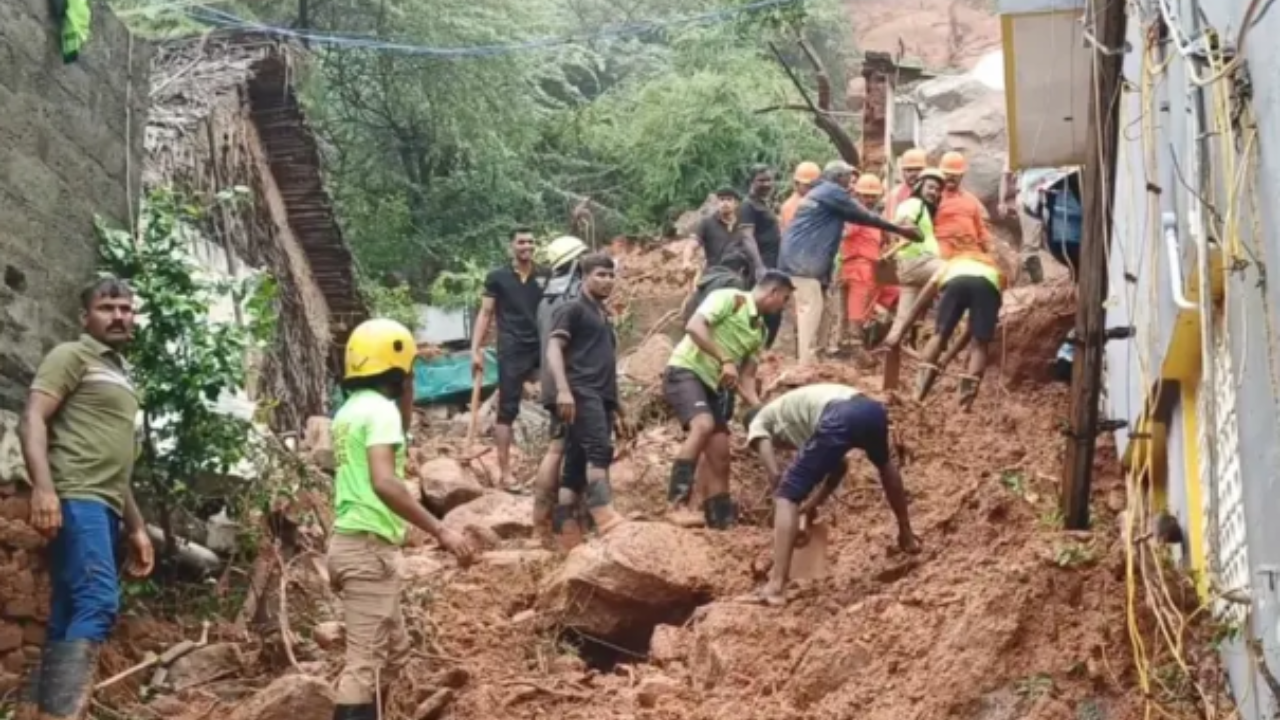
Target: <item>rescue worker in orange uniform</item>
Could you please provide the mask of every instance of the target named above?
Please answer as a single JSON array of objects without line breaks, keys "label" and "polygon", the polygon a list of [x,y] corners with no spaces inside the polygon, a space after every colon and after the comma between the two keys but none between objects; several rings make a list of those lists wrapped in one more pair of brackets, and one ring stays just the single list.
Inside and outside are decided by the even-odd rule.
[{"label": "rescue worker in orange uniform", "polygon": [[891,218],[895,216],[898,206],[912,196],[920,173],[926,169],[928,164],[927,153],[922,148],[912,148],[903,153],[899,161],[899,168],[901,175],[901,182],[888,195],[886,199],[885,216]]},{"label": "rescue worker in orange uniform", "polygon": [[784,232],[793,219],[801,201],[821,176],[821,169],[815,162],[805,161],[798,165],[793,176],[793,192],[784,202],[780,209],[779,216],[780,229]]},{"label": "rescue worker in orange uniform", "polygon": [[945,187],[934,222],[934,230],[943,259],[948,259],[962,252],[992,253],[993,249],[992,237],[989,229],[987,212],[978,198],[960,187],[967,168],[967,161],[961,153],[952,151],[943,155],[938,168],[945,177]]},{"label": "rescue worker in orange uniform", "polygon": [[[877,286],[875,279],[875,266],[880,256],[883,239],[882,231],[870,227],[848,224],[841,244],[841,276],[844,298],[846,334],[865,345],[871,343],[877,305],[891,309],[898,299],[898,287],[889,286],[885,287]],[[879,176],[868,173],[860,176],[854,185],[853,191],[867,209],[876,209],[880,204],[885,190]]]}]

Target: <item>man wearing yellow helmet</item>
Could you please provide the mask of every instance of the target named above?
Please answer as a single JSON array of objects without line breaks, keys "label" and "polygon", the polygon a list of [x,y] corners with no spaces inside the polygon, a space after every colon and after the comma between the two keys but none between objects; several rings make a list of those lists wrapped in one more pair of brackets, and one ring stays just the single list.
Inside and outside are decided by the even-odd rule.
[{"label": "man wearing yellow helmet", "polygon": [[469,562],[473,551],[465,538],[441,525],[406,488],[403,480],[406,455],[404,427],[407,423],[397,403],[411,381],[416,348],[411,332],[401,324],[384,318],[365,321],[353,331],[347,345],[343,386],[348,396],[334,418],[332,431],[336,468],[334,487],[335,521],[327,559],[329,577],[342,602],[346,632],[346,662],[338,682],[334,720],[372,720],[380,715],[375,700],[402,668],[410,649],[399,604],[401,551],[409,522],[433,536],[463,563]]},{"label": "man wearing yellow helmet", "polygon": [[498,401],[497,415],[494,431],[502,486],[510,488],[516,484],[511,472],[510,451],[512,440],[512,425],[518,416],[525,383],[538,376],[541,355],[537,324],[537,310],[548,280],[547,272],[534,264],[534,236],[528,228],[516,228],[511,235],[511,262],[490,271],[485,280],[481,310],[475,325],[472,342],[473,373],[483,373],[482,347],[491,319],[496,316],[497,327]]},{"label": "man wearing yellow helmet", "polygon": [[[538,467],[534,482],[533,524],[536,532],[545,545],[552,545],[553,514],[562,480],[565,452],[565,430],[561,423],[555,406],[556,388],[554,379],[547,364],[542,363],[540,401],[550,416],[547,449]],[[552,276],[545,289],[537,313],[538,330],[541,344],[541,354],[545,358],[555,314],[558,308],[580,297],[582,290],[581,258],[590,250],[578,237],[566,235],[554,239],[546,248],[545,259]]]}]

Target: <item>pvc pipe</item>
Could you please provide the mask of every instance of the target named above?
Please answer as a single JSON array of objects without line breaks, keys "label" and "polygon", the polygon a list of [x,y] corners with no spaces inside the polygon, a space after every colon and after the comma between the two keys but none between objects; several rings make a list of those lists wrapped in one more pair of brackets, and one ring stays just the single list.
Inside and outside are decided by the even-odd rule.
[{"label": "pvc pipe", "polygon": [[1185,297],[1177,232],[1177,222],[1175,214],[1167,212],[1162,215],[1162,225],[1169,259],[1168,266],[1174,301],[1176,306],[1181,310],[1199,310],[1198,306]]}]

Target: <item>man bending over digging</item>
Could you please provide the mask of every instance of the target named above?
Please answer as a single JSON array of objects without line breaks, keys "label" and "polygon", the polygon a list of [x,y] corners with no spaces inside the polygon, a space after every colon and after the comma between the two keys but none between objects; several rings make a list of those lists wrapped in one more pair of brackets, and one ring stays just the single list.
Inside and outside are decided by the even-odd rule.
[{"label": "man bending over digging", "polygon": [[[813,524],[818,508],[833,494],[848,471],[846,453],[860,448],[878,469],[882,486],[898,524],[898,547],[908,553],[917,553],[920,545],[910,526],[906,495],[898,468],[890,456],[889,421],[886,407],[850,386],[835,384],[815,384],[790,391],[747,415],[748,442],[763,464],[774,488],[775,506],[773,564],[769,581],[752,598],[772,606],[784,606],[792,555],[799,531]],[[778,447],[800,450],[784,474],[776,454]]]}]

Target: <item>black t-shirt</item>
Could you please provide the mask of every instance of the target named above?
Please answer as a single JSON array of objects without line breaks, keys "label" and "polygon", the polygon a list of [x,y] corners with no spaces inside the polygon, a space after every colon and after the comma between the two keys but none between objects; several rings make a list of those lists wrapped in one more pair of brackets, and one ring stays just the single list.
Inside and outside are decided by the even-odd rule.
[{"label": "black t-shirt", "polygon": [[753,233],[762,261],[767,268],[777,268],[781,246],[781,231],[777,214],[764,202],[748,197],[739,209],[739,224],[745,227],[750,226],[754,228]]},{"label": "black t-shirt", "polygon": [[545,269],[535,266],[528,277],[522,279],[513,265],[492,269],[486,277],[483,296],[495,299],[495,313],[497,320],[497,342],[499,352],[538,352],[539,342],[537,323],[537,312],[549,275]]},{"label": "black t-shirt", "polygon": [[704,251],[706,267],[718,265],[727,251],[731,249],[744,249],[744,232],[742,224],[735,220],[733,228],[728,228],[721,220],[718,213],[703,219],[697,229],[696,235]]},{"label": "black t-shirt", "polygon": [[565,350],[566,378],[574,394],[598,396],[610,404],[616,404],[618,399],[617,382],[616,334],[608,310],[585,293],[580,297],[557,308],[552,323],[551,338],[563,338],[566,342]]}]

